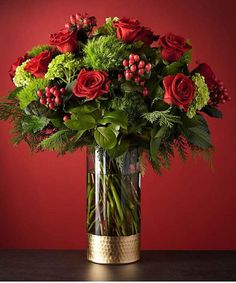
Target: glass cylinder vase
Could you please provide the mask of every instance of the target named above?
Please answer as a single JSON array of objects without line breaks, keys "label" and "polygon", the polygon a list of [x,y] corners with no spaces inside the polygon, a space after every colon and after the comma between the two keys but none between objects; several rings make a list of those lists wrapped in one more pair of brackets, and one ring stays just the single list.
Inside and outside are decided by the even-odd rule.
[{"label": "glass cylinder vase", "polygon": [[88,244],[87,257],[90,261],[103,264],[121,264],[134,262],[140,259],[140,193],[141,179],[139,157],[138,149],[132,149],[117,159],[110,158],[108,153],[100,148],[87,148],[87,222]]}]

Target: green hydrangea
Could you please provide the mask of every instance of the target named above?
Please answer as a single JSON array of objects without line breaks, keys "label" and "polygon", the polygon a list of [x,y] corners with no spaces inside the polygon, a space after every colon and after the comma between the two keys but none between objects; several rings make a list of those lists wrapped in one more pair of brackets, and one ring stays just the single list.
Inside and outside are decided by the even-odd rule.
[{"label": "green hydrangea", "polygon": [[45,78],[50,80],[59,79],[65,83],[69,83],[73,81],[76,77],[76,76],[82,65],[82,60],[76,58],[73,54],[69,53],[65,53],[55,57],[48,66],[48,70],[46,74],[45,73]]},{"label": "green hydrangea", "polygon": [[27,60],[24,62],[19,66],[16,69],[15,75],[13,79],[14,84],[18,87],[23,87],[28,85],[34,78],[30,73],[24,70],[24,69],[26,65],[30,60]]},{"label": "green hydrangea", "polygon": [[120,67],[122,60],[128,56],[128,53],[126,44],[119,40],[114,36],[101,36],[98,38],[94,38],[88,42],[84,49],[85,56],[84,61],[86,66],[90,67],[96,70],[103,70],[107,71],[111,69],[116,69]]},{"label": "green hydrangea", "polygon": [[205,78],[198,73],[197,73],[191,77],[194,83],[195,87],[195,95],[193,100],[189,107],[187,112],[187,116],[190,118],[193,118],[196,114],[197,111],[202,109],[208,102],[210,98],[209,93],[209,91],[206,83],[205,82]]}]

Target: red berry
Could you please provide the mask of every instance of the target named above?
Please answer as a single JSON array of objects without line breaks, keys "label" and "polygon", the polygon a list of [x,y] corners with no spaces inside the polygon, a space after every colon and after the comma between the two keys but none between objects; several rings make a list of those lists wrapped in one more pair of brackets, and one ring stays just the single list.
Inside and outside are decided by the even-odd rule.
[{"label": "red berry", "polygon": [[140,69],[144,67],[145,65],[145,61],[141,60],[138,65],[139,70]]},{"label": "red berry", "polygon": [[55,99],[55,103],[58,105],[60,105],[62,101],[62,99],[61,98],[57,96]]},{"label": "red berry", "polygon": [[53,102],[52,98],[48,97],[46,100],[48,104],[49,103]]},{"label": "red berry", "polygon": [[136,82],[134,83],[139,83],[140,79],[140,77],[135,77],[134,81]]},{"label": "red berry", "polygon": [[144,74],[144,72],[145,72],[143,68],[142,68],[138,70],[138,73],[140,76]]},{"label": "red berry", "polygon": [[70,118],[70,116],[69,115],[65,115],[63,118],[64,123],[65,122],[69,120]]},{"label": "red berry", "polygon": [[51,97],[52,95],[52,93],[48,92],[47,91],[45,95],[47,96],[45,97]]},{"label": "red berry", "polygon": [[59,90],[56,90],[52,93],[55,94],[53,95],[57,97],[61,95],[59,94],[61,94]]},{"label": "red berry", "polygon": [[122,66],[126,66],[125,67],[129,65],[129,62],[126,58],[125,60],[123,60],[122,64],[124,65]]},{"label": "red berry", "polygon": [[142,94],[144,97],[148,95],[148,89],[146,88],[144,88],[142,92]]},{"label": "red berry", "polygon": [[50,87],[48,85],[45,89],[46,92],[50,92]]},{"label": "red berry", "polygon": [[52,93],[52,95],[57,88],[55,86],[50,88],[50,93]]},{"label": "red berry", "polygon": [[72,26],[72,24],[70,23],[66,23],[65,26],[66,29],[70,29]]},{"label": "red berry", "polygon": [[76,18],[73,14],[72,16],[71,14],[70,19],[71,24],[75,24],[76,22]]},{"label": "red berry", "polygon": [[134,61],[139,62],[140,58],[139,55],[134,55]]},{"label": "red berry", "polygon": [[132,65],[130,68],[131,72],[135,72],[137,68],[137,66],[136,65]]},{"label": "red berry", "polygon": [[130,72],[126,72],[125,75],[126,80],[130,80],[132,77],[132,73]]},{"label": "red berry", "polygon": [[142,80],[140,83],[141,86],[144,86],[145,84],[144,80],[143,82]]},{"label": "red berry", "polygon": [[134,54],[130,54],[129,56],[129,60],[135,61],[134,60]]},{"label": "red berry", "polygon": [[149,63],[147,64],[146,64],[145,68],[147,72],[150,72],[152,67],[153,66]]},{"label": "red berry", "polygon": [[119,80],[123,78],[122,74],[118,74],[118,78]]},{"label": "red berry", "polygon": [[40,100],[40,104],[45,105],[46,105],[47,102],[45,98],[41,98]]},{"label": "red berry", "polygon": [[38,90],[37,93],[38,97],[42,97],[43,95],[43,91],[42,90]]},{"label": "red berry", "polygon": [[129,63],[130,66],[134,64],[135,62],[132,58],[131,60],[130,58]]},{"label": "red berry", "polygon": [[65,88],[61,88],[60,90],[61,94],[65,94],[66,93],[66,89]]},{"label": "red berry", "polygon": [[49,102],[49,108],[53,110],[54,108],[55,110],[55,105],[52,101],[50,104]]}]

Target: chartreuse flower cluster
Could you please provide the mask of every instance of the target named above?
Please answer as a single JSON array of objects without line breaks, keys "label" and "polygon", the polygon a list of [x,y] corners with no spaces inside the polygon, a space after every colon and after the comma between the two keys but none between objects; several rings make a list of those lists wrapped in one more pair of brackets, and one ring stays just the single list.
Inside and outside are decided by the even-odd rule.
[{"label": "chartreuse flower cluster", "polygon": [[187,112],[187,116],[190,118],[192,118],[196,115],[197,111],[200,111],[203,107],[207,105],[210,98],[209,93],[209,91],[207,85],[203,76],[202,76],[198,73],[197,73],[191,77],[194,83],[195,87],[195,93],[194,98],[189,107]]},{"label": "chartreuse flower cluster", "polygon": [[84,146],[98,146],[106,151],[118,164],[126,152],[135,147],[146,152],[149,160],[155,170],[160,172],[161,167],[168,167],[176,149],[185,160],[188,150],[209,154],[213,148],[207,122],[202,114],[217,118],[222,117],[218,104],[231,100],[222,82],[218,81],[208,64],[201,64],[192,71],[189,67],[192,45],[183,37],[170,33],[159,35],[144,26],[137,20],[125,18],[108,18],[102,26],[96,28],[96,17],[79,14],[72,15],[64,28],[50,35],[49,43],[35,47],[19,58],[11,67],[9,73],[16,87],[14,91],[0,103],[0,119],[4,120],[9,119],[14,122],[15,141],[19,142],[23,140],[29,144],[32,150],[54,150],[61,154],[73,151]]}]

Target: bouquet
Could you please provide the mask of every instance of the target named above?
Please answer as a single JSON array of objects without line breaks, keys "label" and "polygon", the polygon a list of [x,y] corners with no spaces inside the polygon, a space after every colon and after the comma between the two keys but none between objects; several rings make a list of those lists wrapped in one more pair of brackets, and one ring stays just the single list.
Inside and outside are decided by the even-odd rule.
[{"label": "bouquet", "polygon": [[63,154],[85,146],[98,147],[104,150],[117,163],[131,148],[136,148],[145,153],[153,168],[160,173],[162,167],[169,168],[171,157],[178,152],[183,160],[187,158],[189,150],[195,154],[202,153],[209,157],[213,149],[210,139],[210,133],[205,116],[221,118],[222,114],[219,109],[220,104],[231,100],[222,82],[218,80],[209,65],[202,63],[192,70],[187,66],[191,60],[192,45],[189,40],[174,34],[156,35],[149,28],[142,26],[138,20],[123,18],[107,18],[103,25],[96,29],[96,17],[77,14],[71,16],[69,22],[59,31],[50,35],[48,44],[35,47],[22,56],[11,66],[9,73],[16,88],[0,101],[0,119],[12,121],[13,127],[13,142],[17,144],[24,140],[33,152],[51,150]]}]

